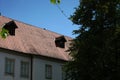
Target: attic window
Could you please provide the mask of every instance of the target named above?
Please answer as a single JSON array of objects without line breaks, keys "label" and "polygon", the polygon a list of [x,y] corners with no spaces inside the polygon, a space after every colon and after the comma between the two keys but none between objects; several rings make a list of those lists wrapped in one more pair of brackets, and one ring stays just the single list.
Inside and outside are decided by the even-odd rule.
[{"label": "attic window", "polygon": [[2,27],[6,29],[7,29],[10,35],[14,36],[15,34],[15,29],[18,28],[14,21],[11,21],[7,23]]},{"label": "attic window", "polygon": [[60,37],[55,38],[55,43],[56,47],[65,48],[65,44],[66,40],[64,36],[60,36]]}]

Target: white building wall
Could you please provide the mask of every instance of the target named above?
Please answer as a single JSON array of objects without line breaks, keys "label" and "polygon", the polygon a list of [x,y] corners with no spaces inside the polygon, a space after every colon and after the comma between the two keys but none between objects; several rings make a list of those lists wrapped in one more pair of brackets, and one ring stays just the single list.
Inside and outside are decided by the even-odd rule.
[{"label": "white building wall", "polygon": [[[55,61],[45,60],[43,60],[39,58],[34,58],[33,61],[33,67],[34,65],[33,70],[33,80],[62,80],[62,71],[61,69],[62,65],[61,67],[62,63],[59,63]],[[46,79],[45,76],[45,65],[48,64],[52,66],[52,79]]]},{"label": "white building wall", "polygon": [[[13,52],[9,51],[11,52],[7,51],[3,52],[0,51],[0,80],[31,80],[30,77],[31,79],[31,70],[30,72],[31,68],[31,61],[30,57],[29,57],[22,55],[23,56],[13,53],[15,54],[10,54]],[[62,80],[62,70],[61,66],[62,68],[62,63],[52,60],[44,59],[33,57],[33,68],[32,73],[33,77],[32,75],[32,80],[58,80]],[[14,66],[15,70],[14,77],[12,76],[6,75],[5,72],[5,58],[15,59],[15,68]],[[29,78],[22,78],[20,75],[20,70],[21,64],[20,66],[21,62],[21,61],[25,61],[29,62],[30,67],[28,68],[30,69]],[[46,79],[45,76],[45,65],[48,64],[52,66],[52,79]]]},{"label": "white building wall", "polygon": [[[11,54],[5,53],[4,51],[4,53],[0,51],[0,80],[30,80],[30,75],[29,73],[29,78],[22,78],[20,75],[20,67],[21,61],[26,61],[30,63],[30,58],[28,57],[22,56]],[[8,58],[15,59],[15,65],[14,69],[15,67],[14,71],[14,73],[15,71],[14,76],[6,75],[5,72],[5,60],[6,56]],[[30,69],[30,68],[29,67],[29,69]]]}]

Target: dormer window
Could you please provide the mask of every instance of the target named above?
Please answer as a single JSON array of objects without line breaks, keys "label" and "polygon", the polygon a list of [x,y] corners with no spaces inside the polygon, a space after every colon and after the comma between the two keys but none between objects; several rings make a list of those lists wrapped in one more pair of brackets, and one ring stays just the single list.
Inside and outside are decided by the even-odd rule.
[{"label": "dormer window", "polygon": [[14,21],[11,21],[7,23],[2,27],[5,28],[7,31],[8,29],[9,34],[13,36],[15,36],[15,29],[18,28]]},{"label": "dormer window", "polygon": [[66,40],[64,36],[60,36],[60,37],[55,38],[55,43],[56,47],[65,48],[65,44]]}]

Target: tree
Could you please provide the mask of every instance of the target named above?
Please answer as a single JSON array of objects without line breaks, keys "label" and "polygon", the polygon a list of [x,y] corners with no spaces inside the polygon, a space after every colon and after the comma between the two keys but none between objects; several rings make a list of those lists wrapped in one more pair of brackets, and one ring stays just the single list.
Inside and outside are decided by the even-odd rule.
[{"label": "tree", "polygon": [[73,23],[81,26],[80,27],[78,30],[74,30],[73,33],[79,35],[72,41],[71,46],[68,51],[69,51],[71,56],[72,56],[72,60],[65,65],[66,76],[66,80],[120,80],[120,0],[79,0],[80,4],[74,13],[71,17]]}]

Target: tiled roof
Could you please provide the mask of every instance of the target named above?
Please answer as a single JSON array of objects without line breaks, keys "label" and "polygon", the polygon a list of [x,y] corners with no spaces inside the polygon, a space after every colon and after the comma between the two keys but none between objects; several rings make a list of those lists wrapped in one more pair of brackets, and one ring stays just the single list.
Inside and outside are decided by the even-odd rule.
[{"label": "tiled roof", "polygon": [[[55,38],[61,36],[62,36],[62,35],[55,33],[51,31],[39,28],[36,27],[28,24],[26,24],[22,22],[14,20],[14,21],[18,28],[15,29],[15,36],[10,36],[10,35],[5,39],[0,38],[0,48],[3,48],[16,51],[21,52],[27,54],[39,55],[49,57],[58,59],[67,61],[71,58],[70,57],[66,51],[68,48],[71,38],[66,36],[65,35],[65,40],[66,38],[67,42],[65,42],[65,48],[60,48],[55,46]],[[2,26],[4,24],[10,22],[8,21],[12,21],[12,19],[2,16],[0,16],[0,26]]]}]

